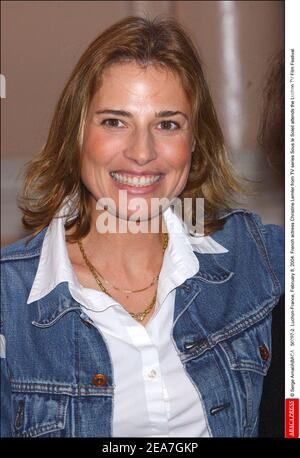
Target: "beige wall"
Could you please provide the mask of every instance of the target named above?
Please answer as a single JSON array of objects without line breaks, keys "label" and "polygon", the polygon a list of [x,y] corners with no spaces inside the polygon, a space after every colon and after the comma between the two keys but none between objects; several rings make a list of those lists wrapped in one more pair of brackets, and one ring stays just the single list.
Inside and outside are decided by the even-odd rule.
[{"label": "beige wall", "polygon": [[279,1],[160,1],[15,1],[4,1],[1,5],[1,72],[6,76],[6,98],[1,101],[2,114],[1,119],[2,179],[1,207],[2,219],[2,243],[6,244],[24,235],[15,201],[16,194],[20,186],[22,167],[45,142],[54,105],[72,68],[90,41],[105,28],[128,14],[167,14],[175,16],[190,32],[201,52],[204,68],[233,162],[242,174],[262,182],[256,186],[257,194],[241,204],[261,214],[265,222],[283,223],[283,193],[259,149],[256,141],[262,86],[270,58],[284,46],[284,3]]},{"label": "beige wall", "polygon": [[243,176],[254,181],[252,188],[253,195],[240,200],[240,206],[248,208],[260,214],[265,223],[284,224],[284,192],[278,181],[278,175],[273,172],[259,149],[257,142],[257,133],[260,116],[262,91],[270,61],[277,52],[284,48],[284,2],[276,1],[182,1],[176,2],[176,15],[191,32],[203,58],[204,68],[231,157],[237,171]]}]

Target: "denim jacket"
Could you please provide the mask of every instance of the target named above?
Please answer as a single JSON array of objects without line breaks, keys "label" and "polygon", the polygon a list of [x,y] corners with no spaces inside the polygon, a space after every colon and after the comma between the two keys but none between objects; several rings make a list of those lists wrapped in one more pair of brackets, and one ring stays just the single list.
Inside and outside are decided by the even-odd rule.
[{"label": "denim jacket", "polygon": [[[211,237],[229,251],[216,255],[195,252],[199,260],[199,271],[177,288],[171,338],[186,372],[199,393],[212,437],[254,437],[258,436],[259,410],[264,379],[271,362],[271,334],[272,312],[284,291],[284,254],[283,229],[274,225],[263,225],[257,215],[242,209],[237,209],[221,216],[226,220],[223,228],[213,233]],[[107,346],[103,337],[70,294],[67,282],[61,283],[41,299],[30,304],[26,304],[37,269],[42,245],[47,227],[34,237],[23,239],[2,249],[1,364],[1,437],[110,437],[112,433],[112,422],[114,395],[113,366]],[[93,383],[96,374],[100,383]]]}]

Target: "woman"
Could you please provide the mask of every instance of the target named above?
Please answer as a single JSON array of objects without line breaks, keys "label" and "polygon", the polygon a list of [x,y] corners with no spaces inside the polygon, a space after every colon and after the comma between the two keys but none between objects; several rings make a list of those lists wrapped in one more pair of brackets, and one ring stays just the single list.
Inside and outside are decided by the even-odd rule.
[{"label": "woman", "polygon": [[[31,437],[141,436],[148,437],[244,437],[257,435],[260,402],[263,382],[271,361],[271,313],[283,291],[283,245],[281,228],[262,224],[258,216],[241,209],[231,210],[229,198],[240,188],[227,160],[223,139],[196,50],[182,28],[173,20],[150,20],[129,16],[103,32],[87,49],[74,69],[58,103],[46,145],[28,167],[21,205],[24,225],[33,231],[31,236],[5,248],[2,255],[3,278],[2,333],[6,345],[2,360],[2,436]],[[171,209],[171,204],[187,198],[204,199],[204,238],[190,235],[188,225]],[[165,199],[161,207],[152,206],[158,199]],[[158,230],[146,230],[151,222]],[[194,223],[198,219],[193,207]]]}]

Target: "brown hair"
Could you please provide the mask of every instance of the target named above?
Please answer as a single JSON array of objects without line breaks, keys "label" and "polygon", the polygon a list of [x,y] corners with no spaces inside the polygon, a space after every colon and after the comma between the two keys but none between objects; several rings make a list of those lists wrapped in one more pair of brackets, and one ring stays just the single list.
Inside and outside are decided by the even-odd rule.
[{"label": "brown hair", "polygon": [[285,140],[285,69],[284,50],[281,50],[272,60],[268,69],[265,86],[263,90],[262,109],[258,138],[259,143],[267,157],[272,168],[280,174],[281,181],[284,182],[284,162]]},{"label": "brown hair", "polygon": [[[226,152],[223,138],[197,51],[184,29],[173,19],[148,19],[141,17],[129,16],[111,26],[98,36],[89,46],[76,65],[57,103],[46,144],[38,155],[29,164],[26,171],[23,192],[19,199],[19,207],[23,213],[22,222],[26,229],[34,229],[33,236],[47,226],[61,207],[65,199],[72,198],[79,216],[75,230],[68,238],[67,242],[74,242],[88,234],[90,229],[89,192],[80,180],[81,158],[81,149],[86,116],[92,97],[100,86],[102,73],[105,68],[115,62],[133,61],[144,67],[153,64],[169,69],[178,74],[192,106],[192,124],[196,144],[192,157],[191,168],[186,186],[180,197],[203,197],[205,201],[205,233],[208,234],[222,226],[223,221],[218,218],[220,210],[230,209],[230,202],[235,192],[241,188],[231,169]],[[65,229],[75,226],[76,219],[66,220]]]}]

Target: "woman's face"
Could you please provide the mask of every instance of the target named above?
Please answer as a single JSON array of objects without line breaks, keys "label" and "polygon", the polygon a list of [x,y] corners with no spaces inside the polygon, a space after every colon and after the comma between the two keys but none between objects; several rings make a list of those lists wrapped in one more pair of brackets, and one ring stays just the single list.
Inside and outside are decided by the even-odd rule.
[{"label": "woman's face", "polygon": [[[178,196],[184,188],[188,177],[194,144],[191,123],[191,107],[179,78],[169,71],[150,66],[144,70],[134,63],[118,63],[106,68],[103,74],[102,85],[94,97],[89,108],[84,135],[82,157],[82,180],[95,200],[104,197],[113,199],[118,217],[126,220],[136,211],[137,207],[130,208],[130,202],[135,198],[142,198],[149,210],[139,215],[142,221],[155,216],[150,214],[151,198],[165,198],[171,199]],[[127,205],[119,201],[119,190],[127,191]]]}]

